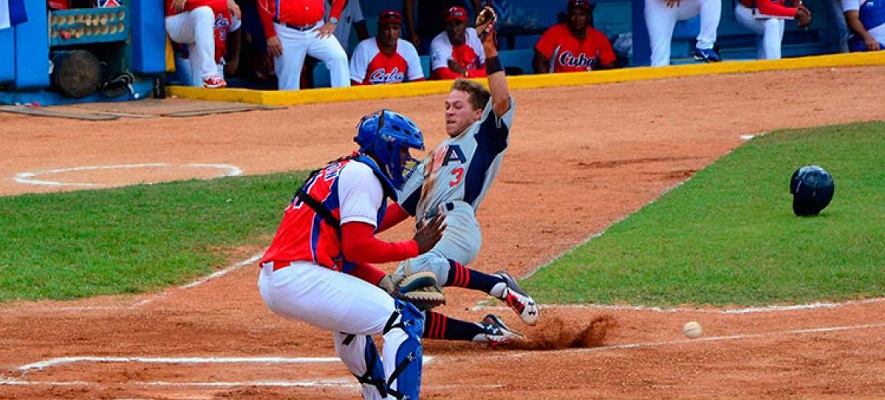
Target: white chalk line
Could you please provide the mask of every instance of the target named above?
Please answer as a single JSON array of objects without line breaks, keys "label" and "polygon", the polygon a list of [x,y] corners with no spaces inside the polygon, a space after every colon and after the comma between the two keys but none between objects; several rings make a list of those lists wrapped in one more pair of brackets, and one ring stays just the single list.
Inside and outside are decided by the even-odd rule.
[{"label": "white chalk line", "polygon": [[[509,358],[523,358],[554,353],[580,353],[613,351],[663,347],[667,346],[741,340],[786,335],[799,335],[885,328],[885,323],[847,326],[839,326],[780,331],[752,334],[729,335],[656,342],[634,343],[612,345],[589,348],[569,349],[550,351],[523,351],[497,355],[493,357],[498,359]],[[59,357],[22,366],[16,369],[21,372],[44,369],[55,366],[81,362],[97,362],[101,363],[118,362],[185,364],[255,363],[264,364],[329,363],[340,362],[337,357],[297,358],[273,357],[214,357],[210,358],[192,357],[105,357],[83,356],[81,357]],[[308,387],[325,386],[355,388],[360,387],[348,377],[323,379],[310,381],[258,381],[236,382],[129,382],[125,384],[143,386],[215,387],[258,386],[287,387]],[[102,386],[95,382],[77,381],[30,381],[12,378],[0,377],[0,386],[5,385]],[[423,362],[426,366],[434,357],[426,356]],[[503,387],[502,385],[487,385],[492,389]]]},{"label": "white chalk line", "polygon": [[[668,308],[645,306],[598,305],[592,304],[561,304],[545,306],[540,306],[541,309],[584,309],[606,311],[647,311],[663,313],[689,313],[734,314],[746,314],[811,310],[843,307],[847,306],[873,304],[885,302],[885,298],[870,299],[849,301],[838,303],[830,303],[818,302],[807,304],[784,306],[770,306],[752,307],[737,309],[711,309],[680,307]],[[472,308],[475,311],[486,309],[505,310],[509,310],[509,308],[504,306],[489,306],[479,305]]]},{"label": "white chalk line", "polygon": [[[18,183],[43,186],[62,186],[85,187],[104,187],[108,185],[93,183],[71,183],[38,179],[35,178],[39,176],[81,171],[94,170],[127,169],[150,168],[162,168],[181,167],[197,169],[204,168],[219,169],[225,171],[217,177],[238,176],[242,174],[242,170],[234,165],[224,164],[205,164],[197,163],[183,164],[179,165],[166,163],[144,163],[142,164],[130,164],[86,166],[17,173],[12,179]],[[137,182],[140,184],[154,184],[158,182]]]},{"label": "white chalk line", "polygon": [[620,350],[646,348],[660,347],[693,343],[731,341],[785,335],[798,335],[824,333],[856,330],[879,329],[885,328],[885,323],[879,324],[869,324],[816,328],[770,332],[754,334],[747,334],[705,337],[693,339],[686,339],[670,341],[627,344],[612,345],[588,348],[571,349],[561,350],[563,352],[597,352],[611,350]]},{"label": "white chalk line", "polygon": [[[15,369],[24,376],[28,372],[77,363],[136,363],[159,364],[241,364],[245,363],[254,364],[297,364],[338,363],[342,361],[337,357],[181,357],[114,357],[81,356],[77,357],[58,357],[21,366]],[[255,381],[233,382],[167,382],[163,381],[141,382],[126,382],[127,385],[146,386],[210,387],[262,386],[281,387],[312,387],[321,386],[344,387],[358,389],[359,385],[351,376],[346,377],[328,378],[314,380],[292,381]],[[79,380],[73,381],[33,381],[0,376],[0,385],[32,385],[69,386],[103,386],[99,383]],[[426,365],[434,361],[434,356],[424,356],[421,364]],[[490,385],[493,389],[501,385]]]},{"label": "white chalk line", "polygon": [[[249,265],[253,265],[258,262],[263,254],[264,252],[254,255],[247,259],[234,264],[230,266],[206,276],[197,279],[184,285],[178,286],[176,291],[181,290],[185,290],[193,288],[242,268]],[[171,292],[167,291],[165,292],[144,300],[138,302],[130,306],[129,308],[133,309],[147,305],[155,301],[166,297]]]}]

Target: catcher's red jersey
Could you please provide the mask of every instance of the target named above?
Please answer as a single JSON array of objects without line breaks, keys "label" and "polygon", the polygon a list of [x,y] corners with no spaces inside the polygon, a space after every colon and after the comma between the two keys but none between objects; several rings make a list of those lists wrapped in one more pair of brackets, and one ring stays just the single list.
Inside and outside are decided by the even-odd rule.
[{"label": "catcher's red jersey", "polygon": [[611,45],[603,33],[587,26],[587,34],[583,40],[576,38],[569,30],[566,23],[554,25],[546,31],[535,46],[535,50],[548,59],[550,63],[550,71],[555,73],[564,72],[590,71],[599,66],[613,63],[617,60]]},{"label": "catcher's red jersey", "polygon": [[[330,226],[308,205],[296,196],[285,210],[282,221],[270,246],[262,258],[261,264],[271,261],[309,261],[336,270],[347,271],[352,265],[345,266],[339,233],[336,229]],[[370,185],[368,181],[374,179],[370,167],[351,159],[342,159],[328,165],[304,184],[302,188],[311,197],[327,208],[333,217],[343,224],[353,221],[376,225],[383,217],[384,209],[380,183],[374,182],[377,193],[363,189],[354,189],[354,185]],[[364,202],[343,204],[345,216],[342,217],[342,200],[339,193],[366,193],[370,196],[377,195],[378,206]],[[340,178],[342,174],[348,175],[348,183],[342,184]]]}]

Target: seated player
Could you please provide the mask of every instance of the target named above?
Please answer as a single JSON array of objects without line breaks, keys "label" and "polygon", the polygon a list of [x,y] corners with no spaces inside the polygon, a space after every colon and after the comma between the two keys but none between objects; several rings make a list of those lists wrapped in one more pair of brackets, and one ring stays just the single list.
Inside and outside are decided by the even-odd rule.
[{"label": "seated player", "polygon": [[533,66],[536,73],[550,73],[588,71],[615,67],[616,57],[610,43],[603,33],[589,26],[592,8],[588,0],[570,0],[567,9],[567,22],[555,25],[548,29],[541,37],[535,47]]},{"label": "seated player", "polygon": [[431,79],[455,79],[459,77],[473,78],[486,76],[485,66],[485,52],[481,41],[475,29],[467,26],[467,12],[463,7],[455,6],[446,10],[444,18],[445,24],[445,31],[437,35],[431,43]]},{"label": "seated player", "polygon": [[222,88],[228,86],[222,75],[228,34],[239,28],[240,10],[234,0],[166,0],[165,11],[165,28],[171,40],[184,50],[188,61],[183,73],[179,72],[182,82],[190,86],[201,86],[205,88]]},{"label": "seated player", "polygon": [[378,36],[361,41],[355,48],[350,64],[350,72],[352,85],[362,85],[391,84],[424,80],[424,74],[417,51],[411,43],[402,39],[402,18],[400,13],[394,10],[381,11],[378,20]]}]

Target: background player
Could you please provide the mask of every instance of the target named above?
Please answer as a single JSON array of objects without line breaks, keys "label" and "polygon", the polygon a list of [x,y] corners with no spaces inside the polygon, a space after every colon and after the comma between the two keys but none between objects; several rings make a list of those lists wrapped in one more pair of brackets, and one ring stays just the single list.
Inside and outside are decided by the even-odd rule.
[{"label": "background player", "polygon": [[486,77],[486,72],[484,68],[486,54],[483,50],[484,46],[475,29],[467,26],[467,12],[463,7],[453,6],[447,10],[444,17],[445,25],[445,30],[437,35],[432,41],[430,46],[431,58],[431,70],[433,79],[454,79],[460,77]]},{"label": "background player", "polygon": [[763,1],[747,0],[737,0],[735,4],[735,18],[739,24],[761,36],[761,40],[757,40],[757,59],[781,59],[781,49],[785,26],[785,18],[795,19],[800,28],[811,24],[811,12],[799,1],[795,1],[793,6],[789,6],[785,0],[767,0]]},{"label": "background player", "polygon": [[588,0],[569,0],[567,8],[567,22],[555,25],[548,29],[541,37],[534,48],[533,67],[536,73],[548,73],[590,71],[596,69],[605,69],[615,67],[616,57],[610,43],[603,33],[589,26],[592,11],[592,7]]},{"label": "background player", "polygon": [[393,9],[380,12],[378,20],[378,34],[376,38],[370,38],[362,41],[357,45],[350,63],[351,81],[352,85],[381,84],[401,83],[405,81],[424,81],[424,74],[417,51],[411,43],[401,39],[402,31],[402,15]]},{"label": "background player", "polygon": [[688,19],[700,14],[700,28],[695,51],[695,60],[707,62],[718,62],[722,59],[713,47],[716,41],[718,27],[721,17],[722,0],[645,0],[645,19],[649,35],[651,51],[651,66],[665,66],[670,64],[672,35],[676,23],[680,20]]},{"label": "background player", "polygon": [[[434,149],[410,176],[399,195],[399,203],[390,205],[380,229],[383,230],[413,215],[421,222],[438,215],[440,210],[445,213],[447,229],[442,239],[430,252],[400,264],[396,274],[402,275],[426,270],[434,272],[443,286],[454,286],[483,291],[506,302],[528,325],[536,324],[540,312],[533,299],[519,287],[514,279],[504,271],[489,275],[466,267],[479,253],[482,237],[475,213],[498,174],[503,157],[508,145],[515,104],[510,95],[503,67],[498,57],[494,28],[492,24],[482,44],[489,57],[486,63],[489,89],[474,81],[457,79],[445,102],[445,128],[449,137]],[[489,317],[480,324],[456,320],[434,312],[428,312],[424,338],[455,340],[483,340],[483,328]],[[502,335],[488,335],[484,338],[490,342],[510,340],[514,334],[501,324],[497,327],[504,331]]]},{"label": "background player", "polygon": [[844,12],[845,18],[851,30],[855,34],[847,41],[851,51],[875,51],[885,48],[885,4],[882,2],[858,0],[842,0],[842,5]]},{"label": "background player", "polygon": [[[300,188],[287,208],[272,243],[262,258],[258,283],[262,299],[273,312],[283,317],[306,322],[316,327],[334,332],[335,346],[341,359],[360,381],[364,399],[381,399],[392,393],[399,398],[418,399],[421,375],[423,315],[413,305],[404,303],[365,281],[385,274],[367,263],[398,261],[424,253],[437,243],[445,226],[440,218],[433,219],[417,230],[413,240],[391,243],[378,240],[372,234],[385,209],[387,196],[397,199],[395,190],[402,187],[410,149],[423,149],[423,136],[414,123],[400,114],[385,110],[362,118],[355,141],[361,146],[357,153],[334,161],[312,174]],[[370,335],[384,336],[383,364]]]},{"label": "background player", "polygon": [[223,77],[223,66],[228,32],[238,29],[241,18],[240,9],[233,0],[165,0],[164,26],[171,40],[186,47],[188,64],[184,71],[179,71],[179,75],[185,84],[191,86],[201,86],[207,88],[222,88],[228,86]]},{"label": "background player", "polygon": [[330,69],[331,87],[345,87],[350,86],[347,55],[338,41],[333,35],[344,5],[345,0],[333,0],[328,21],[324,21],[324,0],[258,0],[259,13],[267,40],[267,51],[274,59],[279,90],[300,90],[300,79],[306,56],[309,55],[324,62]]}]

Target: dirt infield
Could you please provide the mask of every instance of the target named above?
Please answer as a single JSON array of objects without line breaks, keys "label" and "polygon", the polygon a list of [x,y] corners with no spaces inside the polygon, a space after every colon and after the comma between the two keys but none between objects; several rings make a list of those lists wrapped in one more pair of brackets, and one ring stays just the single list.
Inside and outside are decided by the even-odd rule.
[{"label": "dirt infield", "polygon": [[[521,277],[635,210],[743,143],[742,137],[776,129],[885,119],[885,92],[873,86],[868,76],[885,76],[885,67],[862,67],[693,77],[593,86],[514,91],[517,107],[511,147],[498,180],[478,213],[486,241],[475,268],[489,272],[504,268]],[[885,301],[875,299],[844,304],[758,310],[685,309],[656,310],[631,307],[545,306],[539,326],[525,329],[509,309],[491,309],[539,342],[563,344],[558,334],[579,332],[595,320],[597,329],[591,341],[565,348],[492,350],[466,343],[426,342],[423,397],[427,399],[885,399]],[[0,305],[0,399],[12,398],[313,399],[359,398],[356,384],[335,355],[330,335],[303,324],[286,321],[271,314],[261,303],[256,286],[257,271],[248,261],[262,249],[242,247],[230,260],[226,274],[194,285],[146,295],[106,297],[68,302],[25,302]],[[443,95],[382,101],[298,106],[285,109],[188,118],[129,119],[94,122],[0,114],[0,136],[5,150],[0,162],[0,195],[80,189],[193,177],[210,178],[235,169],[247,174],[313,168],[352,149],[351,140],[358,117],[384,106],[412,116],[427,132],[428,144],[442,141]],[[454,317],[477,320],[491,310],[476,306],[483,297],[469,291],[448,289],[450,303],[440,310]],[[702,339],[688,340],[680,334],[683,322],[700,320],[706,333]],[[387,238],[405,237],[405,228],[386,233]]]}]

